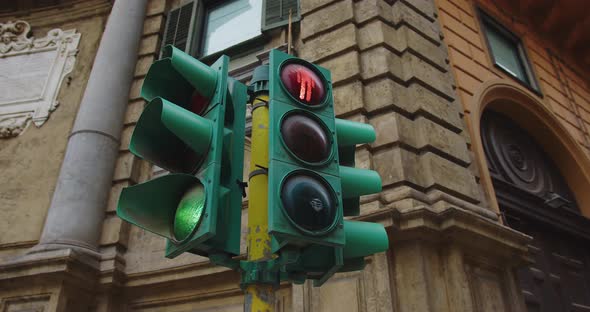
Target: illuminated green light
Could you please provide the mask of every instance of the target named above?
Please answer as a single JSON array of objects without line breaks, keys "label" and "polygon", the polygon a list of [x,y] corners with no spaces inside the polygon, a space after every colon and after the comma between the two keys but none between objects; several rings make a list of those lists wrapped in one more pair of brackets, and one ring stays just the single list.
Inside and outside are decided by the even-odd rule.
[{"label": "illuminated green light", "polygon": [[202,184],[198,183],[187,190],[180,201],[175,213],[174,226],[174,236],[177,241],[181,241],[185,239],[194,232],[194,231],[198,226],[202,218],[204,212],[206,196],[205,190]]}]

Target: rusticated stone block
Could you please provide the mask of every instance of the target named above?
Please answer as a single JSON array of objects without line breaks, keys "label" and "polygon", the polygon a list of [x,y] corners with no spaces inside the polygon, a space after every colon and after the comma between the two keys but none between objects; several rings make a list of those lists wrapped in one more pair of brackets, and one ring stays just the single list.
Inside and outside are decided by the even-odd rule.
[{"label": "rusticated stone block", "polygon": [[337,0],[304,0],[306,1],[301,1],[300,6],[301,11],[302,15],[306,15],[306,14],[319,8],[334,2],[339,1]]},{"label": "rusticated stone block", "polygon": [[335,105],[335,113],[337,116],[361,109],[363,106],[363,92],[362,83],[358,80],[350,83],[333,88],[334,99]]},{"label": "rusticated stone block", "polygon": [[358,147],[355,154],[355,167],[358,168],[367,169],[371,169],[373,168],[372,161],[372,155],[366,148],[362,148],[358,149]]},{"label": "rusticated stone block", "polygon": [[407,5],[413,7],[415,11],[416,11],[423,15],[428,19],[432,21],[436,20],[435,19],[436,13],[435,5],[433,0],[403,0]]},{"label": "rusticated stone block", "polygon": [[380,76],[390,74],[390,73],[402,80],[403,80],[403,76],[401,58],[390,51],[383,47],[378,47],[361,53],[361,77],[366,80]]},{"label": "rusticated stone block", "polygon": [[360,51],[365,50],[378,45],[386,45],[397,51],[403,51],[406,47],[402,37],[398,35],[398,31],[389,25],[384,23],[380,20],[373,20],[358,29],[358,38]]},{"label": "rusticated stone block", "polygon": [[333,86],[337,86],[344,82],[349,81],[358,77],[360,73],[359,58],[357,51],[351,51],[347,53],[318,64],[331,70]]},{"label": "rusticated stone block", "polygon": [[330,56],[356,46],[356,27],[352,24],[348,24],[333,31],[324,34],[308,41],[301,47],[300,56],[305,59],[311,62],[317,62],[325,59]]},{"label": "rusticated stone block", "polygon": [[139,99],[131,102],[128,104],[127,109],[125,116],[124,123],[125,125],[132,124],[136,123],[138,120],[145,106],[145,102],[143,99]]},{"label": "rusticated stone block", "polygon": [[386,112],[388,113],[378,115],[370,119],[370,123],[374,128],[376,132],[376,138],[375,142],[371,143],[371,148],[377,148],[387,144],[400,143],[401,140],[400,135],[400,128],[404,128],[399,124],[405,122],[405,120],[400,121],[400,115],[396,113],[392,112]]},{"label": "rusticated stone block", "polygon": [[136,128],[132,125],[130,126],[125,126],[122,131],[121,136],[120,151],[125,151],[129,150],[129,146],[134,128]]},{"label": "rusticated stone block", "polygon": [[376,80],[364,85],[364,99],[365,109],[370,112],[388,107],[393,107],[406,112],[411,115],[420,115],[436,122],[455,132],[460,132],[464,128],[455,104],[448,101],[435,94],[431,91],[418,84],[411,84],[406,87],[389,78],[384,78]]},{"label": "rusticated stone block", "polygon": [[393,12],[393,20],[395,25],[404,24],[414,29],[420,33],[428,39],[434,42],[440,42],[439,33],[440,35],[440,26],[435,22],[430,21],[422,15],[418,14],[415,10],[407,6],[407,4],[401,1],[398,1],[393,4],[392,8]]},{"label": "rusticated stone block", "polygon": [[450,99],[454,98],[455,94],[452,88],[452,76],[447,72],[442,72],[437,68],[426,62],[422,59],[413,54],[406,52],[401,57],[383,47],[378,47],[365,51],[361,53],[361,75],[364,80],[369,80],[381,76],[391,74],[401,81],[410,82],[414,80],[418,80],[436,90]]},{"label": "rusticated stone block", "polygon": [[162,14],[165,12],[166,6],[166,2],[168,1],[158,0],[148,0],[148,5],[146,11],[146,16],[150,16],[158,14]]},{"label": "rusticated stone block", "polygon": [[143,35],[158,34],[162,31],[163,25],[163,15],[155,15],[157,16],[148,17],[145,19],[143,29]]},{"label": "rusticated stone block", "polygon": [[380,174],[382,181],[383,187],[404,181],[406,181],[421,186],[424,179],[422,169],[417,155],[402,148],[398,147],[393,148],[380,151],[374,153],[373,158],[374,169]]},{"label": "rusticated stone block", "polygon": [[383,0],[364,0],[355,2],[354,7],[354,14],[355,20],[357,24],[361,24],[373,19],[379,18],[388,21],[393,22],[393,16],[391,6]]},{"label": "rusticated stone block", "polygon": [[420,116],[415,119],[414,123],[418,126],[420,130],[416,146],[419,149],[423,149],[427,147],[435,149],[456,159],[455,161],[460,161],[464,165],[468,164],[470,160],[469,154],[466,143],[461,135],[451,131],[432,121],[422,116]]},{"label": "rusticated stone block", "polygon": [[129,179],[132,175],[135,160],[135,156],[129,152],[123,152],[119,154],[116,162],[115,171],[113,179],[115,181],[119,181]]},{"label": "rusticated stone block", "polygon": [[121,228],[123,221],[119,217],[114,216],[104,219],[102,231],[100,239],[100,245],[105,245],[114,244],[118,242],[120,238]]},{"label": "rusticated stone block", "polygon": [[[364,85],[364,99],[365,109],[370,112],[387,107],[403,107],[407,106],[406,102],[406,87],[393,80],[388,77],[384,77],[384,78],[372,81]],[[414,110],[403,109],[409,112],[414,112]]]},{"label": "rusticated stone block", "polygon": [[410,84],[406,90],[405,106],[408,111],[416,113],[420,115],[426,116],[430,119],[444,125],[455,132],[461,132],[464,128],[459,112],[458,105],[443,98],[422,86],[418,84]]},{"label": "rusticated stone block", "polygon": [[148,71],[150,66],[151,66],[155,59],[154,55],[149,55],[141,57],[140,57],[137,62],[134,74],[135,77],[138,77],[146,75]]},{"label": "rusticated stone block", "polygon": [[157,52],[157,48],[159,37],[158,33],[144,37],[140,42],[140,45],[138,54],[142,56],[145,55],[154,54]]},{"label": "rusticated stone block", "polygon": [[377,138],[375,142],[370,145],[374,148],[378,148],[385,145],[394,144],[399,144],[404,146],[408,146],[418,151],[424,151],[428,150],[433,151],[449,160],[465,166],[470,162],[468,151],[462,136],[422,116],[418,116],[414,121],[393,111],[373,117],[370,121],[376,130]]},{"label": "rusticated stone block", "polygon": [[304,42],[310,37],[316,34],[330,29],[347,22],[353,20],[353,7],[352,0],[346,0],[337,2],[305,16],[301,23],[301,37]]},{"label": "rusticated stone block", "polygon": [[119,197],[121,192],[124,187],[128,187],[130,185],[129,181],[124,181],[116,183],[111,187],[111,189],[109,195],[109,196],[106,209],[107,212],[112,212],[116,211],[117,206]]},{"label": "rusticated stone block", "polygon": [[443,72],[413,54],[406,53],[402,56],[403,74],[402,76],[404,81],[409,81],[412,79],[417,79],[451,99],[454,99],[456,95],[452,87],[453,78],[449,72]]},{"label": "rusticated stone block", "polygon": [[479,194],[474,176],[470,173],[469,169],[447,160],[432,153],[425,153],[421,157],[421,162],[422,172],[425,173],[425,183],[422,185],[426,188],[442,188],[443,191],[453,191],[454,193],[461,194],[463,198],[474,203],[479,203]]},{"label": "rusticated stone block", "polygon": [[142,78],[138,79],[134,79],[130,88],[129,97],[130,100],[137,100],[142,99],[140,96],[141,87],[142,87],[144,79]]},{"label": "rusticated stone block", "polygon": [[442,70],[448,71],[449,66],[447,65],[448,54],[444,46],[434,44],[432,41],[427,40],[421,35],[404,25],[397,30],[397,35],[401,38],[403,49],[408,48],[412,50],[416,55],[424,59],[426,59],[435,64]]}]

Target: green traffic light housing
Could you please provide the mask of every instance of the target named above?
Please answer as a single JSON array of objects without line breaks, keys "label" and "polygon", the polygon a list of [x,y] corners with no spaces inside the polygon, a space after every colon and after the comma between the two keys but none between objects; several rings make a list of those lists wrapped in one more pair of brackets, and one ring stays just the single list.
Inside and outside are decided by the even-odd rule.
[{"label": "green traffic light housing", "polygon": [[121,193],[116,213],[123,219],[167,239],[166,256],[172,258],[186,251],[205,256],[214,254],[239,255],[242,189],[238,182],[242,180],[245,118],[247,90],[244,85],[228,77],[229,57],[223,56],[210,66],[204,64],[172,46],[166,46],[164,52],[163,59],[157,61],[150,67],[141,91],[142,97],[149,101],[136,126],[130,142],[130,152],[173,173],[127,188]]},{"label": "green traffic light housing", "polygon": [[376,137],[375,131],[371,125],[335,118],[331,75],[329,70],[273,49],[270,54],[269,83],[269,231],[273,240],[272,252],[289,254],[288,258],[298,259],[286,266],[286,273],[295,281],[303,279],[314,279],[316,285],[320,285],[336,272],[363,269],[364,257],[388,249],[388,237],[382,225],[374,223],[344,220],[344,216],[358,216],[360,212],[360,196],[381,192],[381,179],[376,171],[354,168],[355,145],[373,142]]}]

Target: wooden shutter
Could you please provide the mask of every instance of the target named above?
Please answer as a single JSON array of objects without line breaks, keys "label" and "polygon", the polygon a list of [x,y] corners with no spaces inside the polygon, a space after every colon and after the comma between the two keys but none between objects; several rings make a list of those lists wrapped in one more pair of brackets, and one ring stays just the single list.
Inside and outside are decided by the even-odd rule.
[{"label": "wooden shutter", "polygon": [[292,19],[292,23],[300,20],[299,0],[264,0],[263,4],[262,25],[262,31],[268,30],[282,26],[287,25],[289,17],[289,12],[291,9]]},{"label": "wooden shutter", "polygon": [[171,10],[168,14],[164,35],[162,42],[162,47],[170,44],[187,53],[192,55],[195,50],[197,41],[196,32],[197,7],[198,3],[195,1],[188,1],[178,8]]}]

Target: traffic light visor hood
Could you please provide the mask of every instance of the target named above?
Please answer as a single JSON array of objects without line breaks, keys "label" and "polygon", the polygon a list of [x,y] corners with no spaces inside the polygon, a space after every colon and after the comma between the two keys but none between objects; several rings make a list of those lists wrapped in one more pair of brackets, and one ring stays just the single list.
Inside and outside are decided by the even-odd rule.
[{"label": "traffic light visor hood", "polygon": [[215,93],[218,77],[216,70],[197,60],[171,45],[164,47],[163,58],[153,63],[146,76],[141,91],[141,96],[147,100],[150,101],[157,97],[161,97],[165,99],[197,114],[202,114],[209,105],[209,101]]},{"label": "traffic light visor hood", "polygon": [[163,168],[172,172],[193,173],[205,157],[211,143],[213,126],[211,121],[193,113],[162,98],[156,98],[147,105],[136,126],[130,142],[130,151],[135,154]]},{"label": "traffic light visor hood", "polygon": [[205,194],[204,187],[198,178],[185,174],[170,174],[144,183],[123,189],[118,202],[117,213],[119,217],[146,230],[167,238],[176,242],[184,240],[197,230],[200,223],[204,217],[205,205]]}]

